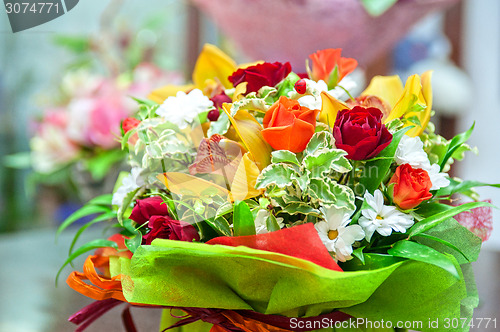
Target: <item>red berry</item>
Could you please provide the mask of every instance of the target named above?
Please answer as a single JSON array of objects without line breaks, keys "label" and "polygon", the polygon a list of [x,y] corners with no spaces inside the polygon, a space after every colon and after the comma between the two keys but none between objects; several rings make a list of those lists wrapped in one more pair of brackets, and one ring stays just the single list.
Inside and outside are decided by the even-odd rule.
[{"label": "red berry", "polygon": [[217,121],[217,120],[219,117],[220,113],[218,109],[214,109],[210,111],[209,112],[207,115],[208,120],[213,121]]},{"label": "red berry", "polygon": [[294,87],[298,94],[304,94],[306,91],[306,87],[307,85],[305,80],[304,79],[300,79],[295,83]]},{"label": "red berry", "polygon": [[124,119],[122,123],[122,127],[125,134],[126,133],[132,129],[138,126],[141,122],[141,121],[137,119],[132,117],[127,117],[129,118]]}]

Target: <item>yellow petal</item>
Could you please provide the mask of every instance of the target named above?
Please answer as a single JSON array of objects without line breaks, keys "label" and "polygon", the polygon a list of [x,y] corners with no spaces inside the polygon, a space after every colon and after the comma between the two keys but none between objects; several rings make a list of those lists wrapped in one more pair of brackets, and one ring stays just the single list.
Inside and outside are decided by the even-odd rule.
[{"label": "yellow petal", "polygon": [[341,101],[333,97],[329,94],[325,92],[321,92],[322,106],[321,111],[319,115],[319,121],[324,123],[328,125],[329,127],[333,128],[336,118],[338,112],[345,109],[350,109],[347,105]]},{"label": "yellow petal", "polygon": [[171,96],[176,96],[177,92],[182,91],[186,92],[187,91],[191,90],[195,87],[192,85],[183,85],[177,86],[173,85],[169,85],[157,89],[150,93],[149,97],[147,98],[159,104],[163,104],[164,100]]},{"label": "yellow petal", "polygon": [[256,181],[258,176],[260,172],[258,167],[253,161],[253,156],[249,153],[245,153],[239,165],[231,185],[231,200],[243,200],[254,197],[259,195],[264,191],[255,189]]},{"label": "yellow petal", "polygon": [[402,117],[406,113],[417,103],[422,88],[420,76],[416,74],[409,77],[406,82],[403,93],[398,101],[385,121],[386,124],[394,119]]},{"label": "yellow petal", "polygon": [[421,90],[419,94],[418,103],[426,106],[425,110],[418,112],[408,112],[405,117],[410,117],[415,116],[419,119],[421,126],[414,125],[416,127],[411,129],[405,134],[411,137],[418,136],[422,134],[430,120],[432,108],[432,88],[431,83],[432,71],[428,71],[422,74],[421,80],[422,86]]},{"label": "yellow petal", "polygon": [[371,81],[369,85],[361,95],[362,96],[373,95],[378,97],[389,104],[392,110],[395,106],[399,100],[404,90],[403,85],[399,76],[395,75],[393,76],[375,76]]},{"label": "yellow petal", "polygon": [[186,195],[198,197],[209,192],[212,194],[220,195],[222,197],[229,197],[229,191],[226,189],[214,183],[198,177],[178,172],[168,172],[163,174],[159,174],[157,177],[167,188],[171,192],[178,195]]},{"label": "yellow petal", "polygon": [[226,88],[232,88],[232,85],[228,78],[236,69],[236,63],[227,55],[214,45],[209,44],[205,44],[196,62],[192,77],[195,86],[203,91],[207,83],[216,79]]},{"label": "yellow petal", "polygon": [[259,122],[250,114],[245,110],[239,110],[233,118],[230,111],[231,104],[227,104],[223,104],[223,108],[242,142],[250,153],[250,157],[257,165],[260,170],[261,170],[270,164],[272,148],[264,139],[261,133],[262,129],[263,129]]},{"label": "yellow petal", "polygon": [[246,87],[247,89],[248,82],[242,82],[236,86],[234,91],[232,101],[234,102],[239,100],[243,97],[246,92]]}]

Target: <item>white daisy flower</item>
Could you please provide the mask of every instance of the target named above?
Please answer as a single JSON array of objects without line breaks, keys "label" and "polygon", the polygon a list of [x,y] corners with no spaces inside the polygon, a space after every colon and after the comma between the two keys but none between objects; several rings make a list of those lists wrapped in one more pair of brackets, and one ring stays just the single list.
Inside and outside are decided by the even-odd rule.
[{"label": "white daisy flower", "polygon": [[404,233],[410,227],[414,224],[413,217],[400,211],[395,206],[388,206],[384,205],[384,200],[382,192],[377,189],[372,196],[367,190],[364,196],[365,201],[371,207],[361,211],[362,215],[358,221],[359,225],[363,228],[367,240],[370,241],[373,234],[376,231],[383,236],[387,236],[391,235],[392,231]]},{"label": "white daisy flower", "polygon": [[144,185],[145,184],[145,180],[141,174],[141,172],[144,170],[138,167],[133,167],[129,175],[123,178],[121,186],[117,190],[113,195],[112,200],[112,204],[121,207],[126,196],[129,193]]},{"label": "white daisy flower", "polygon": [[[266,225],[266,221],[269,216],[269,211],[265,210],[266,209],[262,209],[258,211],[258,212],[254,222],[255,224],[256,230],[256,234],[264,234],[269,232]],[[284,227],[283,218],[280,217],[276,219],[279,227],[282,228]]]},{"label": "white daisy flower", "polygon": [[441,173],[439,165],[435,164],[431,165],[427,155],[423,149],[423,143],[419,137],[410,137],[404,134],[399,144],[395,156],[395,160],[398,165],[408,164],[414,168],[426,170],[431,180],[432,185],[431,190],[436,190],[448,186],[450,183],[446,173]]},{"label": "white daisy flower", "polygon": [[363,239],[365,235],[363,229],[358,225],[349,225],[353,211],[342,208],[340,209],[333,206],[321,207],[322,214],[325,220],[316,223],[315,227],[321,239],[328,251],[334,253],[337,260],[344,262],[352,258],[351,254],[353,251],[352,246],[355,242]]},{"label": "white daisy flower", "polygon": [[160,107],[156,110],[156,114],[168,121],[176,125],[181,129],[185,129],[188,125],[192,124],[195,118],[201,113],[213,107],[213,102],[208,97],[204,96],[201,90],[197,89],[194,89],[187,94],[185,92],[179,91],[175,97],[172,96],[167,98]]}]

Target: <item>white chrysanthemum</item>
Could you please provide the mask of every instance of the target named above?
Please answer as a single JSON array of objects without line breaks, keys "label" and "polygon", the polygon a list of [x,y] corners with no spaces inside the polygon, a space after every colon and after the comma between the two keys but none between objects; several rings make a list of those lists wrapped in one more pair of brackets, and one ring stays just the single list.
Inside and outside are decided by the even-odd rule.
[{"label": "white chrysanthemum", "polygon": [[[258,211],[258,212],[255,219],[256,234],[264,234],[269,232],[266,225],[266,221],[269,215],[269,211],[262,209]],[[284,219],[280,217],[276,219],[279,227],[282,228],[284,225],[283,221]]]},{"label": "white chrysanthemum", "polygon": [[361,211],[362,215],[358,221],[359,224],[363,229],[366,235],[366,239],[370,241],[373,234],[376,231],[383,236],[389,236],[394,231],[403,233],[414,224],[413,217],[400,211],[395,206],[388,206],[384,205],[384,200],[382,192],[380,190],[376,190],[372,196],[367,190],[364,196],[365,201],[371,207]]},{"label": "white chrysanthemum", "polygon": [[423,149],[423,143],[419,137],[410,137],[404,134],[398,146],[395,156],[395,160],[398,165],[404,164],[408,164],[415,168],[422,168],[428,165],[431,166],[427,155]]},{"label": "white chrysanthemum", "polygon": [[117,190],[113,195],[112,204],[121,207],[125,198],[127,194],[135,190],[141,186],[144,185],[145,181],[141,175],[142,169],[138,167],[133,167],[129,175],[123,178],[121,186]]},{"label": "white chrysanthemum", "polygon": [[414,168],[419,168],[428,172],[432,185],[431,190],[436,190],[448,186],[450,182],[449,181],[446,173],[440,173],[440,167],[436,164],[431,165],[427,155],[423,149],[423,143],[419,137],[410,137],[404,134],[399,144],[395,156],[395,160],[398,165],[408,164]]},{"label": "white chrysanthemum", "polygon": [[438,164],[434,164],[431,166],[421,168],[425,170],[426,170],[430,178],[432,185],[433,186],[429,189],[432,190],[436,190],[445,187],[447,187],[450,183],[446,173],[441,173],[440,171],[440,167]]},{"label": "white chrysanthemum", "polygon": [[208,97],[204,96],[201,90],[197,89],[194,89],[187,94],[181,91],[179,91],[175,97],[168,97],[156,111],[156,114],[168,121],[176,125],[181,129],[185,129],[188,125],[192,124],[195,118],[201,113],[214,106],[213,103]]},{"label": "white chrysanthemum", "polygon": [[307,87],[311,94],[301,97],[297,100],[301,106],[306,107],[310,109],[321,109],[322,105],[321,92],[325,91],[333,97],[340,100],[345,100],[349,98],[345,90],[350,91],[356,88],[357,84],[351,77],[347,76],[342,79],[334,89],[328,90],[327,83],[322,80],[316,82],[312,80],[305,79]]},{"label": "white chrysanthemum", "polygon": [[344,262],[352,257],[351,255],[353,251],[352,246],[355,242],[363,239],[365,235],[363,229],[358,225],[348,225],[351,221],[352,210],[341,209],[331,206],[327,207],[322,207],[321,210],[325,221],[316,222],[315,227],[321,239],[328,251],[335,253],[335,256],[337,260]]}]

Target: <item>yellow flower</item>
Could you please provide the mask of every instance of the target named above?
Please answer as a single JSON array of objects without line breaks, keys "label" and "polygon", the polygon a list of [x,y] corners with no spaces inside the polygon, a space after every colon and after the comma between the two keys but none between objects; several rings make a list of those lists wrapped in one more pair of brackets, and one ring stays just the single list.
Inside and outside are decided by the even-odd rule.
[{"label": "yellow flower", "polygon": [[[407,119],[415,117],[419,120],[420,125],[409,122],[405,125],[412,125],[416,126],[408,131],[407,135],[412,137],[420,135],[425,129],[430,119],[432,104],[431,71],[426,71],[421,77],[417,74],[413,75],[408,78],[404,87],[398,76],[378,76],[374,77],[367,88],[360,96],[367,96],[372,95],[376,96],[390,105],[391,110],[385,121],[385,124],[397,118],[403,117]],[[420,111],[415,111],[414,107],[419,105],[426,108]]]}]

